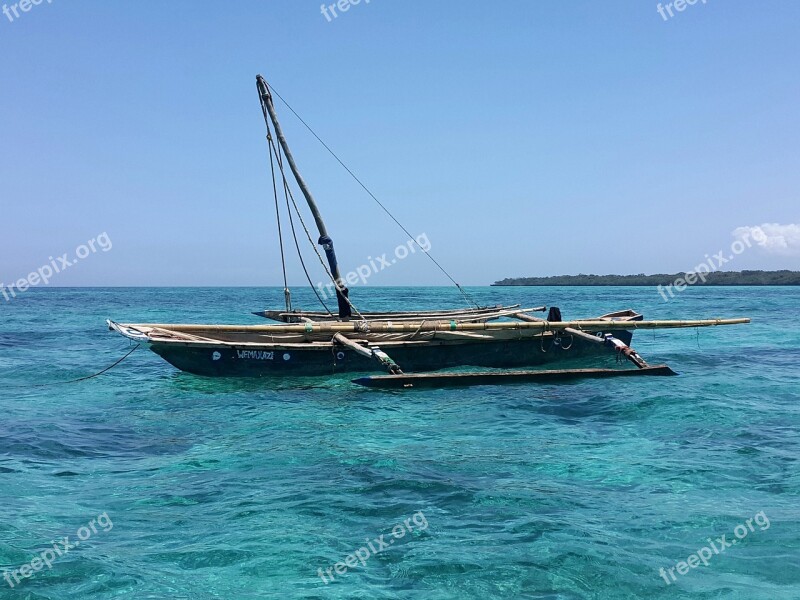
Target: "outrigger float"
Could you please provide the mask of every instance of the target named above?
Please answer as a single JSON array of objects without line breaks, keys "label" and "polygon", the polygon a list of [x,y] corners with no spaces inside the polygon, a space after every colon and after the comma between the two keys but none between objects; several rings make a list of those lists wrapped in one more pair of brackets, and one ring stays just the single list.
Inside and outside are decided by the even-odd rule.
[{"label": "outrigger float", "polygon": [[[388,388],[435,387],[566,380],[588,377],[610,377],[640,375],[676,375],[667,365],[650,365],[630,346],[634,330],[706,327],[749,323],[750,319],[662,320],[647,321],[634,310],[625,310],[593,318],[563,321],[560,310],[552,306],[546,319],[530,314],[548,310],[543,306],[523,308],[519,305],[485,307],[477,305],[433,257],[422,249],[472,306],[465,309],[393,312],[358,312],[341,276],[333,243],[314,199],[299,172],[277,118],[271,88],[259,74],[257,86],[267,130],[273,188],[284,277],[285,309],[253,313],[281,323],[270,325],[123,324],[108,320],[108,328],[144,345],[179,369],[200,376],[247,377],[285,377],[329,375],[339,373],[366,373],[379,369],[388,374],[359,377],[352,382],[369,387]],[[278,188],[285,201],[294,243],[310,285],[315,292],[300,249],[295,220],[300,224],[324,270],[335,286],[338,313],[332,312],[317,294],[324,311],[294,310],[288,285]],[[634,368],[525,369],[602,356],[610,353],[633,364]],[[317,249],[293,194],[283,165],[287,164],[312,214],[326,260]],[[496,369],[491,371],[430,372],[461,367],[478,367]],[[396,223],[397,219],[355,178]]]}]

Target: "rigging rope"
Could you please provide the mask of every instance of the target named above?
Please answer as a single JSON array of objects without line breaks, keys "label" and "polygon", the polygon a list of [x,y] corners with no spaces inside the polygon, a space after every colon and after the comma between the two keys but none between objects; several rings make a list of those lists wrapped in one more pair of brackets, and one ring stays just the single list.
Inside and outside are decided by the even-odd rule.
[{"label": "rigging rope", "polygon": [[296,213],[309,241],[323,268],[336,289],[340,291],[342,296],[354,312],[360,317],[362,321],[367,321],[360,312],[350,300],[348,296],[342,292],[343,290],[339,283],[334,277],[314,242],[309,230],[305,223],[301,213],[287,182],[281,161],[278,162],[284,181],[284,185]]},{"label": "rigging rope", "polygon": [[271,90],[335,159],[365,191],[379,206],[422,251],[457,288],[461,293],[467,302],[478,308],[479,305],[461,286],[428,251],[421,247],[412,234],[399,221],[388,209],[366,186],[355,174],[333,151],[302,118],[275,89],[271,84],[270,87]]},{"label": "rigging rope", "polygon": [[[285,173],[282,160],[280,156],[280,149],[276,147],[274,152],[278,153],[278,165],[282,178],[285,192],[291,200],[292,204],[309,241],[323,268],[338,291],[343,291],[339,283],[332,274],[320,253],[306,225],[289,186]],[[340,294],[346,301],[350,307],[362,320],[367,321],[351,301],[345,293]],[[322,301],[311,281],[309,276],[309,282],[321,303]],[[323,304],[330,315],[332,314],[328,308]],[[274,147],[274,141],[270,140],[270,142]],[[297,242],[296,236],[295,241]]]},{"label": "rigging rope", "polygon": [[278,165],[281,173],[284,193],[286,200],[287,210],[293,237],[299,260],[309,285],[320,303],[327,313],[332,316],[331,312],[315,288],[305,263],[299,244],[289,203],[287,191],[291,192],[288,187],[288,183],[284,173],[282,159],[279,149],[275,146],[269,121],[265,118],[265,122],[267,130],[267,137],[270,154],[270,162],[273,187],[276,205],[276,213],[278,221],[279,236],[281,247],[281,255],[285,288],[284,287],[287,306],[287,310],[291,311],[290,298],[290,294],[288,290],[283,245],[277,195],[273,156],[277,158]]},{"label": "rigging rope", "polygon": [[[272,182],[275,204],[276,216],[278,231],[280,250],[284,287],[284,293],[286,308],[287,312],[291,312],[291,294],[288,286],[284,248],[282,236],[282,230],[277,190],[275,175],[273,147],[272,143],[269,143],[270,163],[272,178]],[[271,141],[271,131],[268,130],[267,139]]]},{"label": "rigging rope", "polygon": [[297,236],[293,218],[289,203],[288,194],[286,197],[286,205],[293,237],[297,251],[299,259],[309,285],[320,303],[326,311],[328,315],[333,316],[333,314],[317,291],[317,289],[314,285],[304,261]]}]

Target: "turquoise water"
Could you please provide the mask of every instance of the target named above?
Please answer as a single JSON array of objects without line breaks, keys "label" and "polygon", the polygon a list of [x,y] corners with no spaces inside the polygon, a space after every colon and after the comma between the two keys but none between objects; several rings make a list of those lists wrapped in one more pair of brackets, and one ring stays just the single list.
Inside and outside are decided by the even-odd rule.
[{"label": "turquoise water", "polygon": [[[668,362],[681,377],[578,381],[574,383],[402,392],[357,389],[345,378],[284,381],[203,379],[178,372],[151,352],[139,350],[103,377],[69,385],[32,387],[94,373],[128,352],[129,342],[105,330],[105,317],[126,321],[262,323],[248,311],[281,306],[279,289],[34,289],[0,308],[0,565],[15,587],[0,578],[0,599],[237,598],[695,598],[800,599],[800,410],[798,391],[800,288],[694,288],[666,304],[652,288],[476,288],[470,291],[484,303],[558,304],[567,320],[633,307],[649,318],[753,317],[751,326],[636,333],[633,346],[651,363]],[[354,289],[353,297],[363,309],[458,307],[456,296],[446,288]],[[682,574],[675,566],[723,535],[738,542]],[[9,574],[49,549],[55,558],[18,584]],[[82,543],[57,557],[51,543],[67,536]],[[353,566],[333,567],[358,551],[370,555]],[[383,535],[389,548],[375,554],[367,548]]]}]

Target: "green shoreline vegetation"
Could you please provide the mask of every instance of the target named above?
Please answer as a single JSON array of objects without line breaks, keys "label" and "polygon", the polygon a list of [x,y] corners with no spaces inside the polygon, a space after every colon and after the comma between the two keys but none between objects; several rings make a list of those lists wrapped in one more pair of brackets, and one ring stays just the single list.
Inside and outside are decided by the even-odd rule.
[{"label": "green shoreline vegetation", "polygon": [[[666,286],[674,284],[676,280],[685,278],[687,273],[675,273],[677,274],[631,275],[589,275],[585,274],[537,277],[528,277],[508,278],[494,282],[491,286],[660,286]],[[695,285],[720,286],[789,286],[800,285],[800,272],[787,270],[772,271],[746,270],[741,272],[727,271],[718,271],[704,274],[704,281],[699,276]]]}]

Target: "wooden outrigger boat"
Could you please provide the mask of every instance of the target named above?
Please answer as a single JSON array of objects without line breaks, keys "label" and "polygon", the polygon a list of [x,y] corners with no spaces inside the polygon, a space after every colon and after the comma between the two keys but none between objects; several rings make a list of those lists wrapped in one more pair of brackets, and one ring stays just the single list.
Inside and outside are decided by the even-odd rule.
[{"label": "wooden outrigger boat", "polygon": [[[546,320],[530,314],[545,311],[547,307],[523,308],[519,305],[482,307],[474,303],[470,308],[395,312],[360,312],[353,304],[341,275],[334,247],[316,203],[299,172],[279,124],[270,87],[259,74],[257,86],[267,130],[284,279],[285,309],[253,313],[281,323],[264,325],[125,324],[109,320],[109,328],[130,339],[148,345],[151,350],[182,371],[204,376],[261,377],[315,376],[339,373],[366,373],[379,368],[389,374],[358,378],[353,382],[370,387],[396,388],[559,380],[586,377],[675,374],[667,365],[649,365],[630,346],[634,329],[701,327],[747,323],[749,318],[682,321],[648,321],[631,309],[591,318],[563,322],[558,308],[551,308]],[[280,181],[299,257],[305,268],[294,224],[296,217],[335,288],[338,311],[335,315],[318,296],[325,311],[293,310],[286,274],[278,194]],[[588,368],[523,370],[529,367],[558,364],[582,358],[601,356],[610,353],[633,363],[635,369]],[[284,167],[285,160],[312,214],[327,262],[317,249],[294,198]],[[479,367],[505,370],[477,372],[427,373],[455,367]],[[423,252],[449,277],[468,301],[470,297],[423,248]]]}]

